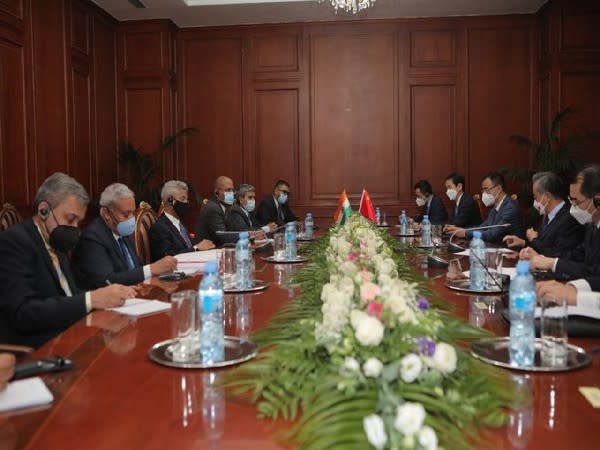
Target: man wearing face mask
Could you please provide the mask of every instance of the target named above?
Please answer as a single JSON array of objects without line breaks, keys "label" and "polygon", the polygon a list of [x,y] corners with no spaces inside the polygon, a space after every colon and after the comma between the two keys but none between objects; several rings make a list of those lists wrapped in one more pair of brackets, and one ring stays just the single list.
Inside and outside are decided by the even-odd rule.
[{"label": "man wearing face mask", "polygon": [[150,279],[152,275],[158,275],[176,270],[177,261],[171,256],[165,257],[151,264],[142,266],[135,249],[133,235],[135,228],[135,213],[136,207],[134,194],[126,185],[119,183],[114,183],[105,188],[100,197],[100,216],[94,220],[83,232],[79,243],[75,251],[73,260],[76,277],[79,287],[86,289],[100,287],[110,283],[118,283],[126,285],[132,285]]},{"label": "man wearing face mask", "polygon": [[532,188],[535,208],[543,218],[542,224],[537,232],[532,227],[527,230],[525,239],[512,235],[505,236],[503,240],[509,247],[523,247],[528,246],[540,254],[552,257],[562,257],[570,255],[571,251],[583,241],[583,227],[570,215],[570,205],[564,201],[565,197],[563,183],[557,175],[551,172],[540,172],[533,176]]},{"label": "man wearing face mask", "polygon": [[[487,208],[492,208],[486,220],[480,224],[481,227],[508,224],[508,227],[495,227],[482,230],[482,239],[493,244],[501,244],[504,237],[508,234],[512,234],[521,238],[525,236],[521,215],[516,202],[505,193],[504,188],[504,178],[499,172],[490,172],[482,178],[481,189],[482,187],[482,201]],[[457,237],[471,239],[472,237],[472,232],[461,227],[451,226],[447,226],[447,232],[452,233]]]},{"label": "man wearing face mask", "polygon": [[0,234],[0,332],[0,342],[12,343],[37,347],[65,329],[92,310],[121,306],[127,298],[135,297],[136,292],[133,288],[117,284],[82,293],[76,286],[68,256],[79,240],[80,232],[78,226],[85,215],[89,198],[84,188],[74,179],[62,173],[55,173],[46,179],[40,187],[34,201],[34,217],[13,226]]},{"label": "man wearing face mask", "polygon": [[237,192],[237,201],[232,207],[227,222],[227,229],[233,231],[250,231],[256,239],[264,239],[266,233],[272,233],[278,226],[273,222],[261,227],[255,216],[255,189],[252,185],[246,184],[241,184]]},{"label": "man wearing face mask", "polygon": [[429,220],[433,225],[445,224],[448,218],[448,215],[445,206],[439,198],[433,194],[431,184],[426,180],[419,180],[414,186],[414,190],[416,198],[416,203],[420,208],[420,214],[414,218],[414,222],[419,223],[423,220],[424,215],[428,215]]},{"label": "man wearing face mask", "polygon": [[275,223],[279,226],[285,225],[286,223],[296,221],[297,217],[292,211],[289,205],[288,201],[290,194],[290,184],[284,180],[278,180],[274,186],[273,195],[270,194],[264,197],[260,203],[257,213],[257,218],[261,225],[266,225],[270,223]]},{"label": "man wearing face mask", "polygon": [[215,180],[214,189],[214,198],[210,199],[202,209],[196,227],[196,238],[200,240],[207,239],[218,245],[237,242],[239,237],[237,233],[227,233],[227,217],[235,199],[234,184],[231,178],[224,176],[220,176]]},{"label": "man wearing face mask", "polygon": [[565,280],[600,276],[600,210],[597,206],[594,198],[600,190],[600,166],[590,166],[581,171],[570,186],[570,213],[580,224],[585,226],[585,235],[582,243],[572,250],[567,257],[554,258],[541,255],[531,248],[525,248],[520,253],[521,259],[530,259],[532,269],[550,270],[554,272],[557,278]]},{"label": "man wearing face mask", "polygon": [[152,260],[156,261],[167,255],[176,255],[182,253],[204,250],[208,250],[214,248],[213,242],[207,239],[197,242],[192,238],[182,221],[187,215],[189,211],[188,187],[186,183],[176,180],[170,180],[165,183],[161,191],[161,197],[163,204],[163,212],[156,222],[152,226],[149,231]]},{"label": "man wearing face mask", "polygon": [[465,180],[464,176],[457,173],[452,173],[446,177],[445,184],[446,190],[446,194],[451,201],[455,202],[455,206],[448,224],[458,227],[473,227],[479,225],[482,221],[479,207],[471,195],[465,191]]}]

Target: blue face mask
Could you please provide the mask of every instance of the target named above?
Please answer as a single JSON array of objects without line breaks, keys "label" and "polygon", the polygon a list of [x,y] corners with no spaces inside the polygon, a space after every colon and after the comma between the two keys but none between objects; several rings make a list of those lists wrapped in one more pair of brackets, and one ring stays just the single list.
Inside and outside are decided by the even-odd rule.
[{"label": "blue face mask", "polygon": [[129,236],[133,234],[135,230],[135,217],[132,217],[124,221],[117,224],[117,233],[122,237],[124,237]]},{"label": "blue face mask", "polygon": [[224,192],[224,198],[223,202],[228,205],[232,205],[234,202],[234,192],[232,191],[226,191],[228,192]]},{"label": "blue face mask", "polygon": [[284,193],[280,193],[277,199],[277,200],[280,205],[282,205],[286,203],[288,199],[288,195]]},{"label": "blue face mask", "polygon": [[255,199],[249,199],[244,207],[244,209],[248,212],[253,212],[255,208]]}]

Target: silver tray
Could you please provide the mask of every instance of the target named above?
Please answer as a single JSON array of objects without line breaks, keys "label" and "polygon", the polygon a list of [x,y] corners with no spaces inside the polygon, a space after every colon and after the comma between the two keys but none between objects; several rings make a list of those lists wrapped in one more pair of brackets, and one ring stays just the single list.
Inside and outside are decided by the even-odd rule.
[{"label": "silver tray", "polygon": [[509,337],[500,337],[498,338],[482,339],[471,344],[471,352],[473,356],[487,363],[501,367],[515,370],[541,372],[554,372],[575,370],[584,367],[590,363],[590,358],[582,348],[569,344],[568,345],[567,361],[565,366],[555,366],[543,365],[540,353],[541,352],[542,340],[538,338],[535,341],[535,353],[533,366],[518,366],[510,364],[509,349]]},{"label": "silver tray", "polygon": [[280,264],[295,263],[300,263],[308,261],[308,258],[304,256],[298,256],[297,255],[295,259],[286,259],[280,260],[276,259],[273,255],[270,256],[261,258],[263,259],[263,260],[268,262]]},{"label": "silver tray", "polygon": [[224,292],[227,293],[253,292],[263,290],[267,288],[270,284],[271,283],[261,280],[254,279],[251,287],[243,289],[239,289],[235,287],[229,288],[224,288]]},{"label": "silver tray", "polygon": [[297,236],[297,241],[300,242],[311,242],[315,240],[315,238],[298,237]]},{"label": "silver tray", "polygon": [[470,286],[470,279],[457,279],[453,280],[448,280],[445,286],[452,290],[463,292],[481,294],[493,294],[504,293],[508,291],[508,286],[500,288],[501,287],[495,286],[489,288],[481,289],[472,289]]},{"label": "silver tray", "polygon": [[241,341],[239,337],[225,336],[224,361],[208,364],[203,364],[199,359],[185,362],[177,362],[172,360],[171,353],[169,347],[175,341],[172,339],[160,342],[151,347],[148,354],[149,359],[156,363],[166,366],[180,368],[186,368],[199,369],[224,367],[239,364],[247,361],[255,357],[258,352],[258,346],[253,341],[247,340]]},{"label": "silver tray", "polygon": [[391,235],[397,237],[414,238],[418,237],[421,235],[418,233],[408,233],[404,234],[399,233],[395,234],[393,234]]}]

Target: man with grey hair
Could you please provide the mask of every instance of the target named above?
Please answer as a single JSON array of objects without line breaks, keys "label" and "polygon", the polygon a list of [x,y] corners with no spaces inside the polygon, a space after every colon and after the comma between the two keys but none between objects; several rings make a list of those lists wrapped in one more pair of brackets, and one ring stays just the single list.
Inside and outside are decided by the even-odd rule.
[{"label": "man with grey hair", "polygon": [[126,298],[135,297],[135,289],[118,284],[87,292],[80,292],[75,283],[68,255],[78,242],[80,234],[78,226],[85,216],[89,198],[84,188],[74,179],[63,173],[55,173],[46,179],[39,189],[34,201],[34,217],[13,226],[0,234],[0,338],[0,342],[12,343],[37,347],[65,329],[94,309],[110,308],[122,305]]},{"label": "man with grey hair", "polygon": [[236,202],[232,207],[227,218],[227,229],[231,231],[249,231],[255,239],[264,239],[266,233],[271,233],[277,228],[277,224],[273,222],[261,227],[255,215],[256,198],[256,194],[254,186],[247,184],[241,184],[238,189],[236,196]]},{"label": "man with grey hair", "polygon": [[183,222],[189,211],[188,185],[185,182],[176,180],[170,180],[165,183],[161,191],[161,198],[163,205],[163,212],[156,222],[151,227],[149,233],[152,259],[157,260],[167,255],[176,255],[182,253],[212,249],[214,245],[211,240],[206,239],[196,242],[190,235]]},{"label": "man with grey hair", "polygon": [[506,235],[503,240],[509,247],[528,247],[540,254],[551,257],[561,257],[568,256],[570,252],[582,242],[584,234],[584,229],[570,214],[570,205],[565,200],[565,188],[561,178],[551,172],[538,172],[533,177],[532,189],[534,201],[534,206],[543,219],[538,231],[530,227],[526,233],[526,240],[514,235]]},{"label": "man with grey hair", "polygon": [[83,288],[93,288],[112,283],[118,283],[126,285],[133,285],[149,279],[154,275],[158,275],[176,270],[177,260],[171,256],[166,256],[151,264],[142,265],[135,251],[135,245],[132,238],[135,228],[135,213],[136,207],[134,193],[125,185],[121,183],[112,183],[102,193],[100,199],[100,216],[93,221],[82,233],[82,237],[74,255],[74,267],[78,284]]}]

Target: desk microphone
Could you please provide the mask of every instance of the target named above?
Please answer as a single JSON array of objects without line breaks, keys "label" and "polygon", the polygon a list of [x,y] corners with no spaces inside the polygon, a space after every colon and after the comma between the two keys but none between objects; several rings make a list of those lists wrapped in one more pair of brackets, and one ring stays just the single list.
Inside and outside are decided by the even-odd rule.
[{"label": "desk microphone", "polygon": [[[447,245],[448,251],[451,253],[458,253],[466,250],[466,248],[452,242],[452,238],[453,239],[457,231],[454,231],[451,236]],[[510,227],[510,224],[507,223],[503,224],[491,225],[485,226],[473,227],[464,229],[464,231],[473,231],[489,229],[495,228],[506,227]]]}]

